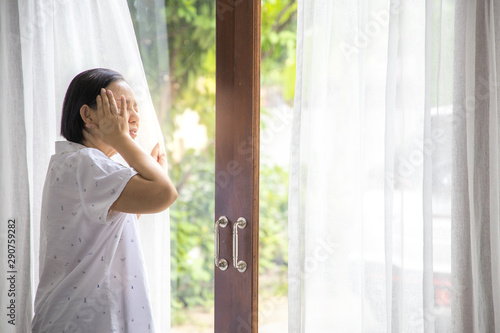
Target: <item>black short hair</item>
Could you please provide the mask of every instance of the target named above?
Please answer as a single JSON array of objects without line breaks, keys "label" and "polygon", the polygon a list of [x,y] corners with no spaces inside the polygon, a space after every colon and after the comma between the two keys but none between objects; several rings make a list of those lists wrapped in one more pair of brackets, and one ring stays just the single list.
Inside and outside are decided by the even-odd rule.
[{"label": "black short hair", "polygon": [[80,114],[80,110],[83,105],[87,105],[95,110],[97,106],[96,98],[100,93],[101,89],[106,87],[116,81],[125,81],[121,74],[113,70],[102,68],[98,68],[85,71],[77,75],[71,82],[67,90],[63,103],[61,123],[61,135],[69,141],[82,144],[83,139],[84,122]]}]

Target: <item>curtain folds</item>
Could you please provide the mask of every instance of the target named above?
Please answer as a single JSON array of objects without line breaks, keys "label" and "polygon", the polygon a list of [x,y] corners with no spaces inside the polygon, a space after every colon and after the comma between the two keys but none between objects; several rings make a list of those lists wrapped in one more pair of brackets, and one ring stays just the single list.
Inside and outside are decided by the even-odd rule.
[{"label": "curtain folds", "polygon": [[500,317],[499,262],[500,258],[499,205],[499,127],[498,104],[498,55],[500,27],[498,21],[500,12],[497,4],[493,1],[477,2],[458,1],[456,13],[457,17],[455,26],[456,32],[455,39],[457,55],[455,62],[454,97],[454,156],[453,225],[452,232],[457,241],[453,246],[453,254],[452,274],[456,291],[453,304],[454,328],[461,331],[487,332],[500,331]]},{"label": "curtain folds", "polygon": [[0,1],[0,71],[2,75],[0,79],[0,171],[0,187],[2,191],[2,198],[0,202],[0,263],[2,278],[0,284],[0,298],[2,302],[0,309],[0,331],[5,333],[14,332],[29,332],[32,313],[32,296],[30,260],[30,220],[31,222],[29,184],[28,180],[26,136],[23,96],[24,91],[21,61],[21,45],[17,43],[20,32],[19,15],[9,15],[9,13],[18,13],[18,3],[14,1]]},{"label": "curtain folds", "polygon": [[[2,305],[1,310],[0,332],[28,332],[31,323],[33,297],[38,281],[38,252],[41,194],[49,159],[54,150],[54,141],[59,140],[61,107],[67,87],[74,76],[84,70],[97,67],[107,67],[122,73],[136,94],[141,120],[140,130],[137,140],[148,153],[158,141],[164,150],[164,142],[149,92],[128,7],[126,0],[92,1],[37,0],[33,1],[0,1],[0,69],[3,74],[0,78],[2,140],[0,149],[2,169],[1,178],[2,195],[1,208],[2,228],[0,232],[1,244],[8,238],[7,219],[16,219],[16,326],[10,325],[6,320],[9,309]],[[143,215],[139,221],[156,326],[159,332],[168,331],[170,326],[170,283],[170,275],[169,218],[168,211],[160,214]],[[0,252],[1,269],[8,267],[7,245],[2,245]],[[3,279],[0,285],[1,300],[9,300],[7,280]]]},{"label": "curtain folds", "polygon": [[350,2],[323,0],[299,0],[296,92],[291,154],[289,214],[289,332],[324,332],[332,330],[346,332],[500,332],[500,156],[498,63],[500,24],[500,8],[495,1],[438,0],[412,1],[383,0]]}]

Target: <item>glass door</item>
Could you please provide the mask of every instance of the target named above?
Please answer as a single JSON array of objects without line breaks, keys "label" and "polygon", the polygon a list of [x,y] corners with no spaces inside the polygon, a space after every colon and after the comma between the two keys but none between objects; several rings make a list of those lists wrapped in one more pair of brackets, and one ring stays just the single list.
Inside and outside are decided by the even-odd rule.
[{"label": "glass door", "polygon": [[[179,198],[170,210],[171,224],[171,331],[180,333],[195,332],[255,332],[286,331],[287,323],[287,160],[288,143],[295,70],[296,1],[190,0],[128,0],[150,89],[168,149],[170,173],[178,188]],[[227,268],[223,270],[215,265],[214,241],[218,239],[218,260],[226,259]],[[242,265],[234,265],[237,250],[237,262],[246,262],[246,269],[242,271]],[[259,213],[259,168],[261,169],[260,190],[261,199]],[[264,153],[262,163],[258,163],[261,148]],[[214,237],[217,220],[218,236]],[[227,224],[221,222],[224,215],[227,219]],[[263,228],[259,228],[259,214]],[[262,45],[260,41],[262,19]],[[241,217],[247,222],[244,228]]]},{"label": "glass door", "polygon": [[[213,1],[195,0],[128,0],[149,85],[166,142],[171,177],[177,185],[179,199],[170,209],[171,227],[171,332],[232,332],[237,325],[256,331],[257,284],[258,218],[258,157],[260,39],[260,1],[222,0]],[[214,265],[214,225],[220,216],[227,216],[228,226],[220,231],[220,255],[227,259],[227,269],[223,271]],[[233,266],[233,253],[238,262],[246,261],[247,265],[243,272]],[[234,227],[239,218],[246,219],[245,228]],[[240,231],[239,236],[233,234],[233,230]]]},{"label": "glass door", "polygon": [[288,332],[288,196],[289,160],[295,84],[297,14],[297,0],[262,0],[261,47],[261,115],[260,160],[260,177],[259,284],[259,333]]},{"label": "glass door", "polygon": [[215,106],[216,2],[201,0],[128,0],[130,10],[152,98],[165,140],[170,176],[176,185],[179,195],[178,199],[170,209],[170,239],[165,239],[164,243],[170,243],[170,267],[165,267],[165,280],[170,279],[170,302],[165,301],[161,310],[162,316],[170,316],[170,332],[182,333],[195,332],[214,332],[214,299],[213,230],[215,186]]}]

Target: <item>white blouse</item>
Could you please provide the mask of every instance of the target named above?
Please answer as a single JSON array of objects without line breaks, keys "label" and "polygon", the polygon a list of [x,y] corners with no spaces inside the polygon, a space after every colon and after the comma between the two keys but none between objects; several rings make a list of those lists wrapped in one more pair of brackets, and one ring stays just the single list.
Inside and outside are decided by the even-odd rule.
[{"label": "white blouse", "polygon": [[56,154],[51,157],[43,191],[40,248],[40,278],[35,301],[35,314],[32,324],[33,332],[67,333],[82,332],[132,332],[145,333],[154,331],[143,257],[139,239],[136,214],[108,211],[117,199],[131,177],[138,173],[133,169],[122,165],[112,160],[99,150],[74,143],[62,141],[56,143]]}]

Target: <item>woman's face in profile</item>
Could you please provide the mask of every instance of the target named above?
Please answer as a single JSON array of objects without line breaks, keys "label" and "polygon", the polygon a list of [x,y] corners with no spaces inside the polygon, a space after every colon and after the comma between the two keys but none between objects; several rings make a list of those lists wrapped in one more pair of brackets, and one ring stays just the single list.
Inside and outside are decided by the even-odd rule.
[{"label": "woman's face in profile", "polygon": [[122,81],[114,81],[104,89],[112,91],[118,108],[119,110],[121,107],[121,95],[125,96],[127,103],[127,113],[129,128],[129,134],[134,140],[137,136],[139,125],[140,118],[138,112],[137,104],[134,93],[130,86],[126,82]]}]

